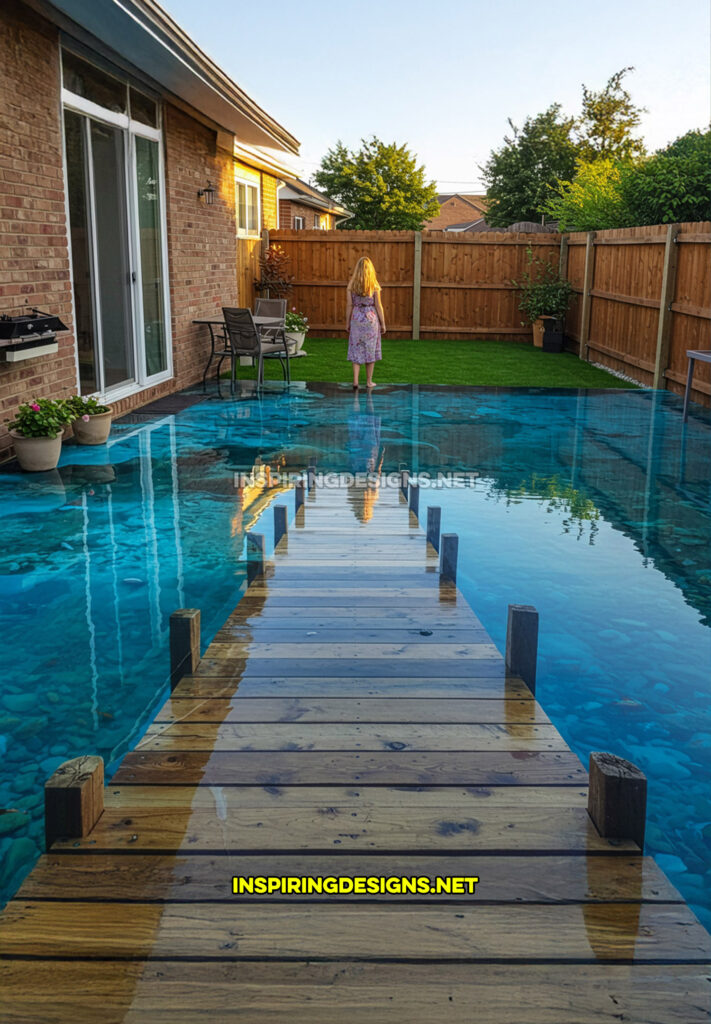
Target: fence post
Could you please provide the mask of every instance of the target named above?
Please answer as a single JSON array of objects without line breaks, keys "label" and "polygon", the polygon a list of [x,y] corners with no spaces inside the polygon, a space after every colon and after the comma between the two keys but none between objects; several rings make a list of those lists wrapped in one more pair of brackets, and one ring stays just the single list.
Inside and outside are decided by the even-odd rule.
[{"label": "fence post", "polygon": [[602,752],[591,752],[589,763],[588,813],[603,838],[635,841],[642,851],[644,847],[646,815],[647,780],[643,772],[631,762],[610,753]]},{"label": "fence post", "polygon": [[441,580],[445,580],[456,584],[457,573],[458,534],[442,534],[440,540],[440,562],[439,567]]},{"label": "fence post", "polygon": [[439,551],[440,543],[441,515],[441,507],[429,506],[427,509],[427,542],[431,544],[436,551]]},{"label": "fence post", "polygon": [[560,244],[559,269],[559,277],[562,278],[567,279],[568,262],[568,234],[562,234]]},{"label": "fence post", "polygon": [[316,467],[313,465],[309,465],[307,472],[307,479],[308,491],[310,492],[315,489],[316,483]]},{"label": "fence post", "polygon": [[45,843],[48,852],[56,839],[61,837],[82,838],[89,834],[103,812],[104,804],[104,763],[100,756],[84,755],[65,762],[57,768],[47,781],[44,788],[45,802]]},{"label": "fence post", "polygon": [[400,472],[400,490],[403,495],[406,499],[408,494],[409,478],[409,470],[404,470]]},{"label": "fence post", "polygon": [[422,265],[422,232],[417,230],[414,234],[413,288],[412,325],[412,339],[419,339],[420,329],[421,291]]},{"label": "fence post", "polygon": [[265,567],[265,552],[266,548],[264,535],[248,532],[246,537],[247,545],[247,575],[248,585],[252,583],[255,579],[264,575]]},{"label": "fence post", "polygon": [[412,483],[409,486],[409,509],[415,516],[419,518],[419,485]]},{"label": "fence post", "polygon": [[535,607],[526,605],[509,605],[507,627],[505,655],[506,674],[520,677],[535,695],[539,617]]},{"label": "fence post", "polygon": [[274,547],[276,548],[283,536],[287,535],[288,531],[287,518],[287,507],[284,505],[276,505],[273,507],[274,519]]},{"label": "fence post", "polygon": [[596,232],[592,231],[587,233],[585,256],[585,266],[580,327],[579,358],[584,360],[588,360],[588,348],[592,297],[590,293],[593,287],[594,279],[595,248],[594,243]]},{"label": "fence post", "polygon": [[171,673],[170,683],[172,691],[184,675],[193,674],[197,668],[200,660],[200,646],[201,614],[199,609],[179,609],[171,614],[169,624],[169,638]]},{"label": "fence post", "polygon": [[668,367],[671,337],[672,317],[672,305],[674,298],[679,247],[676,241],[682,227],[678,224],[668,224],[666,235],[660,304],[657,334],[653,388],[667,388],[665,373]]},{"label": "fence post", "polygon": [[304,504],[305,498],[305,484],[303,480],[298,480],[295,485],[295,513],[298,513]]}]

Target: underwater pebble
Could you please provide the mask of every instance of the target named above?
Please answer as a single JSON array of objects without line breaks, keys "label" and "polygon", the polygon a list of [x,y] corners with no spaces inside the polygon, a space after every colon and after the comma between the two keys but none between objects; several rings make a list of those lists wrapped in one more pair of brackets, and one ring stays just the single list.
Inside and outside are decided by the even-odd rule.
[{"label": "underwater pebble", "polygon": [[27,693],[22,694],[6,694],[2,699],[3,706],[12,712],[20,713],[32,710],[36,707],[37,702],[37,698],[35,694]]}]

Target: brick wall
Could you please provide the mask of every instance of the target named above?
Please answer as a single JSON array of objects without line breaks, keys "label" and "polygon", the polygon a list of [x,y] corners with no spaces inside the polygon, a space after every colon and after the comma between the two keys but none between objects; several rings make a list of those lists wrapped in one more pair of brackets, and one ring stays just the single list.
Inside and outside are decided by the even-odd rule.
[{"label": "brick wall", "polygon": [[[233,160],[227,152],[216,149],[216,134],[174,107],[166,106],[164,113],[169,264],[175,380],[162,394],[179,389],[200,380],[209,351],[208,328],[192,325],[192,319],[221,315],[221,306],[237,305],[235,194]],[[214,205],[208,206],[197,197],[197,191],[205,186],[209,179],[218,190]]]},{"label": "brick wall", "polygon": [[[329,214],[323,214],[311,207],[291,200],[283,200],[279,200],[280,229],[292,229],[294,224],[293,218],[299,216],[304,218],[304,228],[311,231],[325,223],[327,228],[333,228],[335,219]],[[314,221],[314,216],[319,216],[321,224],[316,225]]]},{"label": "brick wall", "polygon": [[58,314],[71,331],[58,335],[59,350],[57,355],[33,359],[17,365],[0,361],[0,460],[10,455],[10,443],[4,421],[12,417],[18,405],[34,397],[56,397],[76,388],[76,373],[72,327],[71,287],[63,186],[62,135],[59,108],[60,83],[58,37],[56,29],[17,0],[4,0],[0,29],[0,66],[3,80],[0,93],[0,313],[14,314],[32,306]]},{"label": "brick wall", "polygon": [[482,210],[456,196],[441,203],[440,213],[425,225],[426,230],[442,230],[449,225],[473,221],[485,215]]}]

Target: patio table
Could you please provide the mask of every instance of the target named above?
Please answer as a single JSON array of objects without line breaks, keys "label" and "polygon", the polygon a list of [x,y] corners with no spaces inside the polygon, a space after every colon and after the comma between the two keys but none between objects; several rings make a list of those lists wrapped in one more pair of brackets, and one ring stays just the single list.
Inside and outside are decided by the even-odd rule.
[{"label": "patio table", "polygon": [[688,406],[695,365],[695,361],[699,361],[711,363],[711,350],[687,350],[686,354],[689,361],[689,364],[684,398],[683,411],[683,422],[686,422],[688,417]]}]

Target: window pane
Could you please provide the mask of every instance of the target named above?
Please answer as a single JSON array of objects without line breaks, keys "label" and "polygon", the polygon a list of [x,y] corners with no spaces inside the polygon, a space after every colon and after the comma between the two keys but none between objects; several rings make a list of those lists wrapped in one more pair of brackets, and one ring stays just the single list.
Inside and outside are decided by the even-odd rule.
[{"label": "window pane", "polygon": [[256,187],[249,187],[249,232],[256,232],[258,229],[258,215],[257,192]]},{"label": "window pane", "polygon": [[64,49],[62,53],[63,79],[64,88],[71,92],[114,112],[127,113],[127,88],[125,84]]},{"label": "window pane", "polygon": [[92,394],[100,389],[96,366],[94,318],[91,275],[91,241],[88,212],[89,208],[86,168],[86,148],[83,128],[84,120],[81,116],[67,110],[64,116],[69,214],[73,280],[75,323],[75,333],[79,365],[80,389],[82,394]]},{"label": "window pane", "polygon": [[147,375],[151,376],[167,369],[164,304],[162,245],[162,226],[159,183],[159,159],[158,142],[135,137],[138,202],[138,218],[145,354]]},{"label": "window pane", "polygon": [[151,127],[158,127],[158,118],[157,105],[155,101],[132,87],[129,87],[130,105],[130,114],[131,118]]},{"label": "window pane", "polygon": [[239,183],[237,186],[238,228],[243,231],[247,231],[246,193],[246,185]]},{"label": "window pane", "polygon": [[95,215],[98,256],[98,282],[103,350],[104,380],[105,389],[133,379],[134,375],[129,285],[124,135],[120,129],[111,127],[92,120],[90,129],[95,200]]}]

